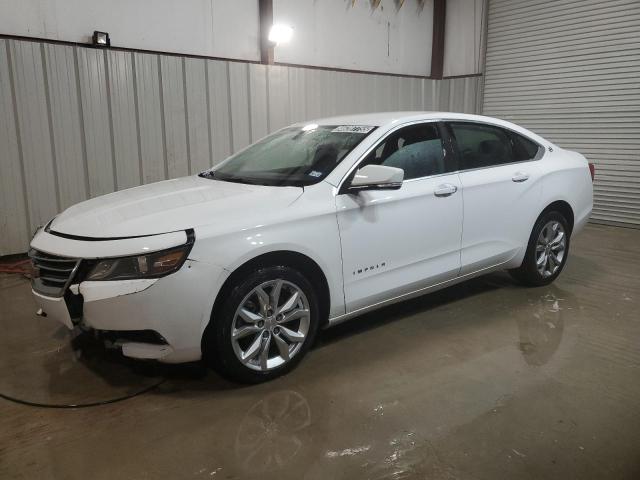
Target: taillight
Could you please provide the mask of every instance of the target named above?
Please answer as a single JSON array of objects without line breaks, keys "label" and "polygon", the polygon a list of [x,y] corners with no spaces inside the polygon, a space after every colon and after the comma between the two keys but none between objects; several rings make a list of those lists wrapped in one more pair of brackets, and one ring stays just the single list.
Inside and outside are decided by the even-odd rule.
[{"label": "taillight", "polygon": [[592,182],[593,183],[595,175],[595,165],[592,163],[588,163]]}]

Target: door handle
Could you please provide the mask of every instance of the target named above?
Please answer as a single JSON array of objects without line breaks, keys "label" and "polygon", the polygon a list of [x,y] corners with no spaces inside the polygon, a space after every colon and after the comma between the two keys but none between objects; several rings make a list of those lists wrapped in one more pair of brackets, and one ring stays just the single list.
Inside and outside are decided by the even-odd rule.
[{"label": "door handle", "polygon": [[434,192],[435,196],[440,197],[447,197],[453,194],[457,191],[457,186],[450,184],[446,183],[448,184],[443,184],[438,186]]},{"label": "door handle", "polygon": [[518,182],[518,183],[527,181],[529,179],[529,175],[523,172],[516,172],[512,178],[513,183],[514,182]]}]

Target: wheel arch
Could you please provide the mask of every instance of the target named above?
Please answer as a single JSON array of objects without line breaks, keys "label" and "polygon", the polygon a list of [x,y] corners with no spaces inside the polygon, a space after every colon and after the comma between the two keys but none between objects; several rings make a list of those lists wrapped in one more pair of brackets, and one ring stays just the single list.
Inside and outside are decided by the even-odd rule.
[{"label": "wheel arch", "polygon": [[575,218],[573,209],[567,201],[563,200],[557,200],[552,202],[543,209],[536,219],[534,223],[535,224],[541,216],[548,212],[553,211],[557,211],[563,215],[566,219],[568,223],[569,229],[569,235],[573,230]]},{"label": "wheel arch", "polygon": [[[317,262],[305,254],[291,250],[277,250],[258,255],[246,261],[235,269],[227,278],[218,292],[213,305],[210,319],[203,333],[202,343],[206,336],[206,331],[212,323],[213,317],[220,308],[222,303],[239,280],[251,272],[261,268],[282,265],[294,268],[304,275],[312,284],[318,296],[320,307],[321,328],[328,323],[331,299],[328,281],[324,272]],[[202,347],[204,353],[204,343]]]}]

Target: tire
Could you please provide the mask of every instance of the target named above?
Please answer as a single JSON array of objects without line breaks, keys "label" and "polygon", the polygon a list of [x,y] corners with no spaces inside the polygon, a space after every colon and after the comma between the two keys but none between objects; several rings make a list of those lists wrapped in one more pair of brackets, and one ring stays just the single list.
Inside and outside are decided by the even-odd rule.
[{"label": "tire", "polygon": [[[509,271],[516,280],[527,286],[543,286],[552,283],[561,273],[566,263],[569,251],[570,239],[570,229],[566,219],[559,211],[549,211],[542,214],[537,220],[531,233],[524,259],[520,267]],[[563,238],[558,238],[561,231]]]},{"label": "tire", "polygon": [[[236,382],[253,384],[271,380],[292,370],[302,359],[313,343],[320,323],[318,297],[308,279],[295,269],[284,266],[272,266],[258,269],[236,283],[220,306],[213,314],[204,336],[204,359],[219,373],[226,378]],[[279,285],[279,300],[274,301]]]}]

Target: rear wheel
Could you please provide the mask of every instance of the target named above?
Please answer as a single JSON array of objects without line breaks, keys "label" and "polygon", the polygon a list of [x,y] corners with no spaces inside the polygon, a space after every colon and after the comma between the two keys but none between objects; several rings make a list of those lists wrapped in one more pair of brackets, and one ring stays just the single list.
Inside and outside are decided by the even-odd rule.
[{"label": "rear wheel", "polygon": [[566,218],[560,213],[556,211],[545,212],[537,221],[530,237],[525,257],[521,266],[510,271],[513,277],[522,283],[529,286],[540,286],[549,284],[557,278],[563,269],[567,259],[570,240],[570,232]]},{"label": "rear wheel", "polygon": [[272,379],[289,371],[297,365],[313,343],[319,322],[318,300],[310,283],[299,271],[283,266],[275,266],[258,270],[236,285],[213,317],[205,336],[206,357],[217,371],[228,378],[245,383],[256,383]]}]

